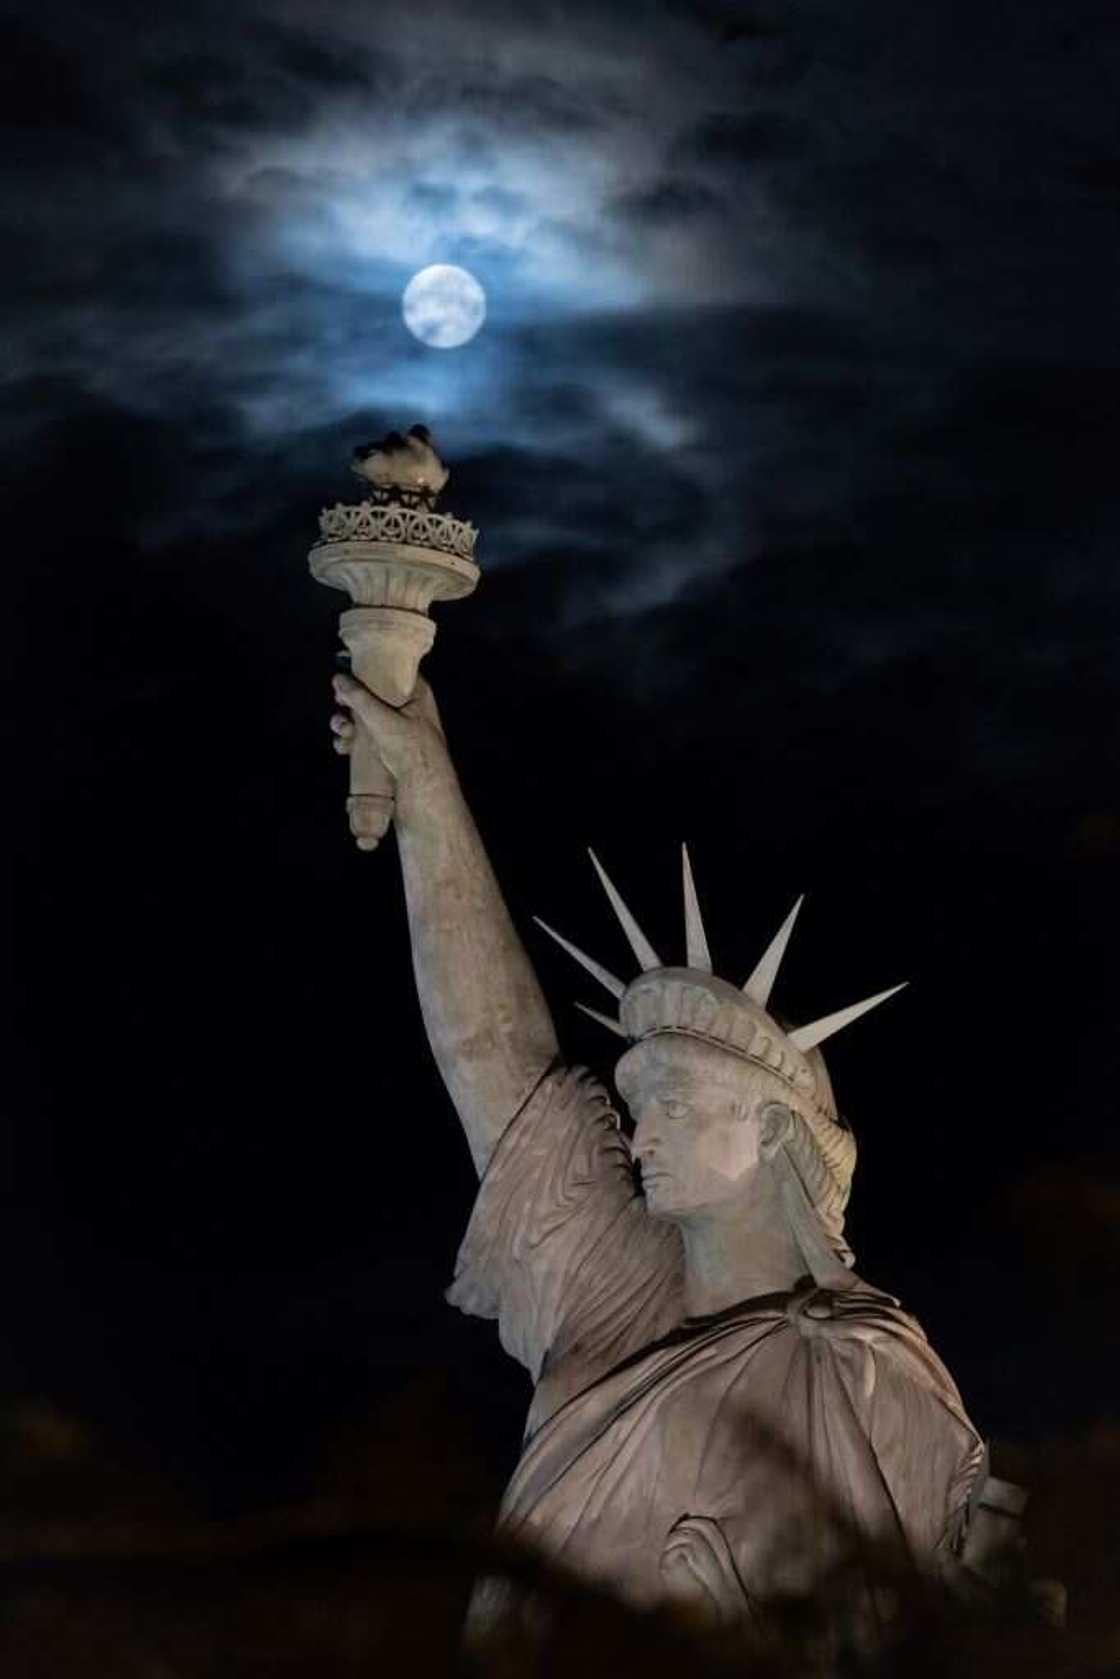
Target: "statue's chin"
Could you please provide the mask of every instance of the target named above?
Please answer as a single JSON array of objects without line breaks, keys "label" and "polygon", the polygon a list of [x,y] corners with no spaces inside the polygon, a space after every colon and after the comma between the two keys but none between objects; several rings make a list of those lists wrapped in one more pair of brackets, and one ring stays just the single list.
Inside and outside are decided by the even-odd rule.
[{"label": "statue's chin", "polygon": [[655,1177],[648,1179],[643,1175],[643,1190],[649,1212],[657,1216],[671,1216],[675,1213],[686,1211],[679,1204],[676,1187],[669,1177]]}]

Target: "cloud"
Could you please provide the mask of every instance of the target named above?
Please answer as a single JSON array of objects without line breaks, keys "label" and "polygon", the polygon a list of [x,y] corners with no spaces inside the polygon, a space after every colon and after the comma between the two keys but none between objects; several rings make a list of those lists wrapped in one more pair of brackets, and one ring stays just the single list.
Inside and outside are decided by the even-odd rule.
[{"label": "cloud", "polygon": [[[714,227],[689,232],[687,223],[715,201],[703,181],[680,186],[662,181],[663,132],[691,119],[706,99],[696,72],[727,81],[708,45],[683,29],[690,51],[677,63],[656,36],[635,44],[631,31],[588,13],[561,35],[536,20],[485,8],[466,32],[441,7],[385,9],[372,33],[367,14],[345,6],[323,7],[312,34],[296,8],[277,7],[231,31],[216,29],[217,9],[194,9],[166,28],[155,18],[141,35],[129,34],[118,17],[105,21],[96,55],[77,16],[57,39],[25,34],[22,55],[33,75],[47,67],[64,98],[63,126],[78,124],[95,149],[58,148],[66,189],[43,193],[44,154],[11,172],[26,241],[43,249],[35,287],[44,308],[76,292],[91,309],[90,360],[100,351],[97,322],[118,307],[120,328],[144,332],[143,295],[183,289],[182,277],[225,268],[242,318],[267,307],[273,278],[326,278],[375,298],[398,295],[407,273],[433,259],[476,260],[514,315],[696,301],[709,274],[725,301],[734,264],[710,259]],[[670,229],[692,247],[682,262],[641,236],[643,219]],[[69,317],[54,356],[80,366],[82,318]],[[36,335],[26,359],[40,367],[53,346]],[[130,289],[127,320],[117,301],[120,282]]]},{"label": "cloud", "polygon": [[[1070,451],[1047,443],[1044,364],[1100,339],[1106,273],[1087,259],[1103,208],[1102,101],[1088,97],[1092,43],[1048,33],[1043,14],[1028,8],[1011,43],[975,17],[955,45],[924,17],[901,35],[878,5],[854,18],[819,0],[775,20],[737,7],[650,6],[645,27],[599,8],[515,11],[487,0],[466,25],[448,5],[369,7],[332,0],[309,18],[297,0],[266,0],[235,19],[208,3],[134,29],[124,12],[28,25],[14,39],[20,97],[4,113],[35,139],[5,159],[20,238],[8,267],[11,379],[180,429],[192,489],[147,534],[273,517],[274,501],[256,499],[259,460],[280,460],[295,482],[324,439],[425,419],[454,461],[512,463],[494,499],[493,563],[525,563],[565,549],[601,557],[577,575],[587,610],[639,611],[768,551],[792,553],[839,543],[967,543],[994,554],[1021,481],[1038,530],[1055,528]],[[462,262],[488,290],[487,327],[463,350],[419,347],[400,321],[399,297],[412,272],[432,261]],[[1021,382],[1034,436],[973,411],[970,392]],[[908,643],[909,629],[863,623],[851,638],[872,664]],[[1066,80],[1047,84],[1045,145],[1035,139],[1042,99],[1036,67],[1056,54]],[[55,89],[53,125],[26,87],[37,80]],[[1102,469],[1095,452],[1079,493],[1091,502]],[[1066,428],[1082,436],[1092,417],[1067,411]]]}]

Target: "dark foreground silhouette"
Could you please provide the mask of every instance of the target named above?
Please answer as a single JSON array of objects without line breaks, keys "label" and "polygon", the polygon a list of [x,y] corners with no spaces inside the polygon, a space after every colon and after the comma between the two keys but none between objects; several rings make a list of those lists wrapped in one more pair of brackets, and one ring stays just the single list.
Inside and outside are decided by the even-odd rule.
[{"label": "dark foreground silhouette", "polygon": [[[1120,1507],[1120,1431],[1102,1429],[1081,1441],[1021,1452],[1007,1468],[1037,1476],[1031,1567],[999,1586],[979,1582],[967,1603],[926,1586],[895,1557],[860,1548],[814,1598],[769,1602],[752,1633],[714,1631],[663,1615],[639,1615],[529,1555],[509,1551],[482,1536],[491,1512],[451,1498],[439,1519],[439,1487],[448,1485],[448,1464],[421,1494],[419,1518],[394,1519],[420,1472],[411,1452],[384,1452],[382,1479],[302,1503],[217,1522],[198,1521],[150,1499],[145,1508],[89,1509],[65,1519],[40,1510],[7,1518],[0,1527],[0,1671],[6,1679],[240,1679],[245,1676],[478,1675],[491,1679],[612,1676],[759,1675],[766,1679],[831,1674],[863,1679],[982,1674],[988,1679],[1120,1673],[1120,1549],[1114,1512]],[[523,1626],[483,1652],[465,1652],[461,1632],[472,1583],[493,1572],[512,1580],[531,1607]],[[1042,1573],[1064,1578],[1071,1591],[1067,1627],[1054,1627],[1055,1593],[1032,1590],[1027,1578]],[[874,1635],[864,1611],[849,1617],[850,1635],[837,1634],[837,1608],[865,1596],[872,1580]]]}]

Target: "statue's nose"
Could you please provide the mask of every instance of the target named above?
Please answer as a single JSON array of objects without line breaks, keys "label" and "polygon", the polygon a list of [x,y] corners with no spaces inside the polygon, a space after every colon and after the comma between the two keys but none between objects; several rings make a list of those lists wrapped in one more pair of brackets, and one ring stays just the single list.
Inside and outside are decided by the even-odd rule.
[{"label": "statue's nose", "polygon": [[659,1144],[660,1140],[654,1124],[644,1120],[640,1120],[636,1128],[633,1141],[633,1152],[639,1160],[649,1158]]}]

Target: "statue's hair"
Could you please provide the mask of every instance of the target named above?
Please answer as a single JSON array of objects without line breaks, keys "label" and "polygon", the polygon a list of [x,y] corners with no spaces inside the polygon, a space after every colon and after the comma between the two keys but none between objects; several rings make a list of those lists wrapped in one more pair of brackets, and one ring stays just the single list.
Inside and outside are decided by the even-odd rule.
[{"label": "statue's hair", "polygon": [[791,1113],[791,1122],[783,1146],[832,1247],[847,1266],[851,1266],[855,1257],[844,1237],[844,1225],[857,1156],[857,1146],[853,1132],[839,1116],[825,1062],[818,1047],[806,1054],[814,1082],[812,1095],[791,1089],[777,1075],[771,1075],[775,1096]]},{"label": "statue's hair", "polygon": [[850,1266],[855,1258],[844,1237],[844,1219],[856,1163],[857,1149],[854,1133],[838,1116],[827,1071],[819,1049],[812,1050],[808,1057],[816,1082],[813,1102],[793,1094],[782,1097],[793,1118],[783,1146],[824,1228],[827,1237],[845,1263]]}]

